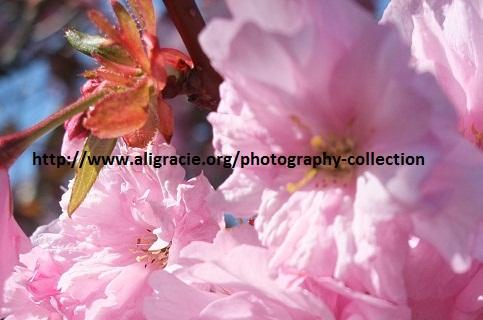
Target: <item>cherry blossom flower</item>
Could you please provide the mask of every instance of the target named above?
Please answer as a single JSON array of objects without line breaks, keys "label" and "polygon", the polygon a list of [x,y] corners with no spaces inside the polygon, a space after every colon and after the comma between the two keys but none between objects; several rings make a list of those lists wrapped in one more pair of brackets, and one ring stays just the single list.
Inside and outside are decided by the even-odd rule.
[{"label": "cherry blossom flower", "polygon": [[[180,250],[193,240],[210,241],[216,234],[219,222],[208,208],[204,200],[213,190],[204,175],[184,183],[184,170],[178,166],[168,166],[157,169],[147,166],[107,166],[102,171],[93,188],[74,216],[70,218],[65,211],[71,190],[65,193],[61,202],[64,213],[49,225],[41,227],[32,237],[33,250],[21,256],[21,263],[7,283],[7,305],[4,314],[9,319],[17,319],[22,315],[33,314],[44,320],[55,314],[58,318],[80,319],[131,319],[140,317],[143,297],[152,291],[146,281],[150,273],[176,263]],[[147,151],[157,155],[174,155],[174,148],[162,143],[162,138],[158,138],[155,144],[148,145]],[[143,156],[144,149],[130,148],[121,142],[115,154],[135,156]]]},{"label": "cherry blossom flower", "polygon": [[370,16],[349,1],[266,1],[261,5],[250,2],[228,1],[233,18],[214,20],[201,36],[201,41],[214,66],[226,78],[221,90],[222,99],[218,111],[209,117],[214,129],[214,144],[218,153],[234,155],[237,149],[243,154],[314,155],[326,154],[346,157],[371,151],[384,156],[400,153],[425,156],[425,166],[379,166],[303,167],[289,169],[282,166],[238,168],[222,187],[213,201],[217,207],[241,216],[256,217],[255,224],[262,242],[271,252],[270,266],[275,270],[310,278],[315,293],[328,280],[341,282],[343,287],[384,300],[390,306],[406,306],[408,297],[402,273],[410,248],[408,241],[414,236],[432,244],[456,273],[469,272],[474,258],[482,254],[477,241],[483,213],[478,209],[483,205],[480,193],[483,176],[483,162],[480,153],[458,133],[456,116],[452,107],[431,76],[418,74],[409,68],[410,53],[393,27],[377,25]]}]

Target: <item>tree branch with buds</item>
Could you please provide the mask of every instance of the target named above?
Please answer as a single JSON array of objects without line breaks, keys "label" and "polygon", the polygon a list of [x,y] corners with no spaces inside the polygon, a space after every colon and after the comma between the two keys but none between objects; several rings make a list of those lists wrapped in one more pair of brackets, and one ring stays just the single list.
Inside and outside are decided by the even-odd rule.
[{"label": "tree branch with buds", "polygon": [[183,88],[191,101],[200,106],[215,111],[220,100],[219,93],[219,86],[223,80],[221,76],[213,69],[208,58],[203,51],[198,41],[198,37],[205,25],[203,18],[194,0],[163,0],[169,15],[179,33],[194,64],[194,68],[189,74],[183,86]]}]

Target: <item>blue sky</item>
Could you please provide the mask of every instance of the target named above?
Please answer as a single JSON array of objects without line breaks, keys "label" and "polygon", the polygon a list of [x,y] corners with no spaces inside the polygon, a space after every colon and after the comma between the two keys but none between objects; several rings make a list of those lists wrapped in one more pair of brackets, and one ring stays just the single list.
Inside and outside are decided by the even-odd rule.
[{"label": "blue sky", "polygon": [[381,17],[383,12],[385,8],[388,4],[391,1],[389,0],[378,0],[376,6],[377,4],[377,16],[380,17]]},{"label": "blue sky", "polygon": [[[22,68],[18,69],[13,73],[0,79],[0,123],[5,124],[7,120],[15,123],[19,129],[27,128],[50,115],[63,103],[64,97],[61,84],[53,80],[50,73],[49,65],[45,60],[37,59]],[[33,177],[37,168],[33,167],[31,161],[31,156],[33,151],[39,151],[41,144],[47,139],[45,137],[36,143],[26,152],[22,156],[14,165],[10,171],[10,175],[13,183]]]}]

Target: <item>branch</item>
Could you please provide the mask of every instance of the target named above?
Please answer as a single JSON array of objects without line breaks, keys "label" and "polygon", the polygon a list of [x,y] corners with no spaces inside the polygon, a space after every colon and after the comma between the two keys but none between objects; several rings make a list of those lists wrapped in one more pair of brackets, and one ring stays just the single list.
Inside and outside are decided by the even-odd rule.
[{"label": "branch", "polygon": [[163,0],[169,15],[180,35],[194,64],[194,68],[188,76],[185,86],[185,90],[189,96],[189,100],[207,109],[215,111],[220,100],[219,93],[219,86],[223,80],[221,76],[213,69],[208,58],[203,51],[198,40],[198,36],[204,27],[205,23],[197,6],[194,0]]}]

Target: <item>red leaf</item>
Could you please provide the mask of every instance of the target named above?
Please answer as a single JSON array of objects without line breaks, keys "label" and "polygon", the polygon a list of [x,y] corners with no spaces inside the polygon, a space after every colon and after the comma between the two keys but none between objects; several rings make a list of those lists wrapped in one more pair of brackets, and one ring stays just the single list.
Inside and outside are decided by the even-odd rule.
[{"label": "red leaf", "polygon": [[192,61],[190,57],[182,52],[176,49],[172,48],[160,48],[159,51],[165,59],[166,63],[176,66],[179,60],[182,60],[192,68],[194,66]]},{"label": "red leaf", "polygon": [[107,81],[115,85],[130,86],[134,82],[130,78],[123,75],[102,67],[95,70],[87,71],[83,73],[83,76],[89,79],[97,79],[103,81]]},{"label": "red leaf", "polygon": [[150,71],[150,65],[146,54],[144,48],[141,38],[140,32],[137,27],[136,23],[123,6],[117,1],[113,1],[112,5],[119,22],[121,31],[121,36],[122,44],[129,53],[145,71]]},{"label": "red leaf", "polygon": [[142,74],[142,70],[138,68],[133,67],[121,64],[115,62],[98,55],[94,55],[95,59],[103,66],[107,69],[111,70],[112,71],[123,75],[127,77],[136,76],[138,76]]},{"label": "red leaf", "polygon": [[173,134],[174,122],[173,114],[170,106],[161,98],[157,99],[155,97],[149,109],[149,118],[142,128],[133,132],[123,136],[123,138],[129,146],[143,148],[152,140],[156,132],[159,131],[163,136],[166,142],[170,143]]},{"label": "red leaf", "polygon": [[151,116],[142,128],[131,133],[124,135],[123,138],[127,145],[131,147],[144,148],[146,147],[148,143],[152,140],[156,131],[155,127],[153,125]]},{"label": "red leaf", "polygon": [[119,93],[114,93],[108,96],[95,105],[92,109],[88,111],[87,117],[84,121],[84,126],[92,131],[95,136],[102,139],[119,137],[132,132],[142,127],[146,122],[148,118],[149,87],[146,80],[132,89]]},{"label": "red leaf", "polygon": [[157,107],[158,129],[165,139],[167,143],[170,143],[171,139],[173,135],[174,127],[174,119],[172,110],[171,106],[166,103],[161,97],[159,97]]},{"label": "red leaf", "polygon": [[121,41],[120,34],[105,17],[102,13],[96,10],[92,9],[93,10],[89,10],[88,15],[89,19],[95,24],[97,28],[109,38],[114,41],[118,43]]},{"label": "red leaf", "polygon": [[136,16],[142,23],[143,29],[152,35],[156,36],[156,20],[155,13],[153,5],[152,0],[127,0],[133,9]]},{"label": "red leaf", "polygon": [[158,51],[154,51],[153,53],[151,65],[152,66],[152,70],[151,70],[153,78],[156,79],[157,84],[157,88],[158,90],[162,90],[165,86],[167,81],[167,75],[165,62],[164,58]]}]

